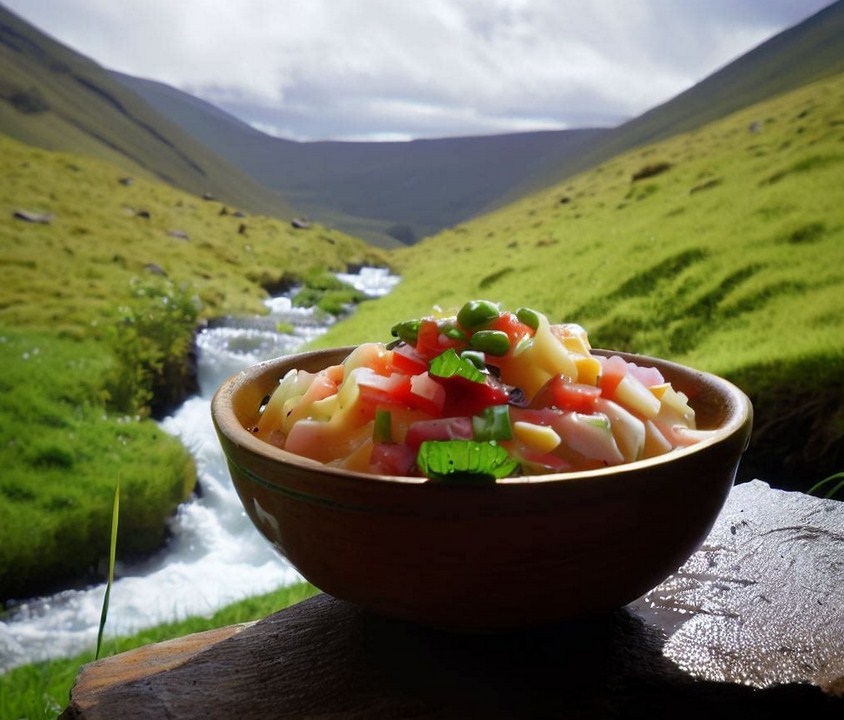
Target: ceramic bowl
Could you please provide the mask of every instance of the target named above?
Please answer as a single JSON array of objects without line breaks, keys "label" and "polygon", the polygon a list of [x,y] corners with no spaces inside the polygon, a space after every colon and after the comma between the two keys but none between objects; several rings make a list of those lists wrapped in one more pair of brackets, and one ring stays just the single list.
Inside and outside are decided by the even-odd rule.
[{"label": "ceramic bowl", "polygon": [[325,592],[380,614],[442,628],[490,631],[539,626],[622,607],[656,586],[684,563],[702,545],[725,502],[750,435],[753,409],[744,392],[722,378],[660,359],[614,352],[640,365],[656,366],[675,387],[687,394],[696,413],[698,427],[716,431],[706,440],[663,456],[598,470],[518,477],[483,486],[450,486],[415,478],[366,474],[336,469],[277,448],[254,437],[248,428],[255,424],[260,403],[291,367],[313,372],[342,360],[352,348],[338,348],[288,356],[258,364],[229,378],[217,391],[210,410],[235,488],[252,523],[305,578]]}]

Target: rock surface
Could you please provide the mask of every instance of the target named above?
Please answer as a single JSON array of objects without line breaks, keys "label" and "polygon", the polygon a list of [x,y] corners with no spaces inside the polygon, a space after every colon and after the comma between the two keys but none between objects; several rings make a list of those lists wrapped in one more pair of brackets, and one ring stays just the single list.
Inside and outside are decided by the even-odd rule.
[{"label": "rock surface", "polygon": [[446,633],[370,615],[356,607],[322,594],[255,623],[214,630],[132,651],[83,667],[62,718],[302,718],[593,718],[680,717],[684,718],[767,717],[792,712],[814,719],[844,717],[844,577],[844,503],[775,490],[755,480],[735,487],[706,543],[677,573],[638,601],[615,612],[538,630],[497,634]]},{"label": "rock surface", "polygon": [[675,574],[631,607],[648,615],[669,634],[662,653],[692,676],[762,688],[787,683],[809,683],[844,696],[844,503],[769,488],[767,484],[756,480],[735,486],[704,546]]}]

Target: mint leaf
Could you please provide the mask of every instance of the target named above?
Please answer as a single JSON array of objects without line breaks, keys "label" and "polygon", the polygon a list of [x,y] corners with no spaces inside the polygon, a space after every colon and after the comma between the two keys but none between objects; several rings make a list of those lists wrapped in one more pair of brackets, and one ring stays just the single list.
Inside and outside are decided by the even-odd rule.
[{"label": "mint leaf", "polygon": [[486,375],[480,370],[468,359],[460,357],[453,348],[449,348],[431,361],[428,374],[442,378],[459,377],[469,380],[473,382],[482,383],[486,383]]},{"label": "mint leaf", "polygon": [[509,476],[519,467],[519,463],[511,458],[504,448],[493,442],[479,442],[471,440],[450,440],[446,441],[424,441],[418,451],[417,464],[422,473],[431,479],[456,483],[493,483],[496,479]]}]

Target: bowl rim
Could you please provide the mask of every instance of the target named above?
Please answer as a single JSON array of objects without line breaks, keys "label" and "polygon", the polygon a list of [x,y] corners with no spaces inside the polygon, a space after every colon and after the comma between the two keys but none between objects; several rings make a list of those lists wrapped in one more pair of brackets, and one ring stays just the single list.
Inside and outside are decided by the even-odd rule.
[{"label": "bowl rim", "polygon": [[[303,359],[332,354],[344,357],[357,345],[309,350],[276,357],[256,363],[232,375],[221,384],[212,397],[210,409],[213,423],[219,436],[225,436],[231,443],[268,460],[345,479],[371,483],[422,485],[438,484],[425,477],[377,474],[336,467],[284,450],[258,438],[241,423],[235,414],[231,400],[236,391],[257,376],[278,365],[294,366]],[[727,405],[732,409],[723,425],[714,429],[711,435],[689,446],[674,449],[665,454],[612,466],[587,470],[525,475],[497,479],[494,483],[488,483],[459,487],[474,488],[488,488],[492,486],[517,486],[564,483],[579,480],[596,479],[670,463],[680,458],[696,454],[731,437],[747,425],[747,437],[740,453],[744,453],[749,443],[753,409],[750,399],[738,386],[720,376],[669,360],[635,353],[597,348],[591,348],[592,353],[603,355],[619,355],[627,360],[649,366],[654,363],[695,375],[708,384],[718,388]]]}]

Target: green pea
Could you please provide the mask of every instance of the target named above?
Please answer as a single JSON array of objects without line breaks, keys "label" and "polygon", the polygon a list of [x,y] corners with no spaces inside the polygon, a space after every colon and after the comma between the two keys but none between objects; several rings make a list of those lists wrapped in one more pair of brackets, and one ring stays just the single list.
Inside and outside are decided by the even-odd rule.
[{"label": "green pea", "polygon": [[486,370],[486,366],[484,354],[482,352],[470,350],[466,350],[459,354],[461,358],[470,361],[478,370]]},{"label": "green pea", "polygon": [[534,330],[538,329],[540,322],[540,314],[531,308],[523,307],[517,310],[516,313],[518,320],[529,327]]},{"label": "green pea", "polygon": [[469,343],[471,348],[491,355],[500,356],[506,354],[510,347],[510,342],[509,338],[505,332],[497,330],[479,330],[472,335]]},{"label": "green pea", "polygon": [[418,333],[421,320],[416,319],[414,320],[403,321],[394,325],[391,329],[392,336],[397,337],[404,342],[415,345],[418,338]]},{"label": "green pea", "polygon": [[464,329],[471,330],[477,328],[497,318],[500,314],[500,310],[498,306],[490,301],[482,300],[473,300],[464,304],[457,315],[457,321]]}]

